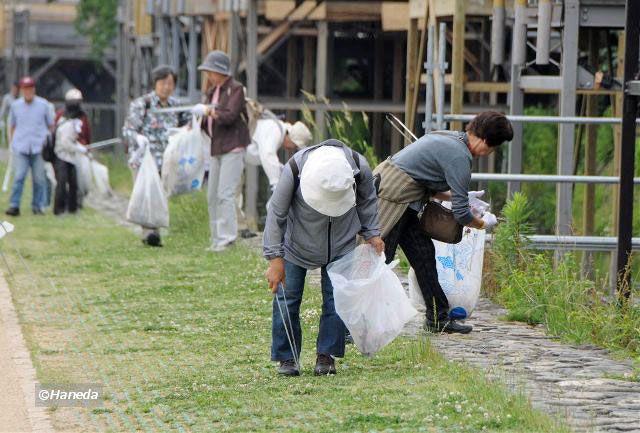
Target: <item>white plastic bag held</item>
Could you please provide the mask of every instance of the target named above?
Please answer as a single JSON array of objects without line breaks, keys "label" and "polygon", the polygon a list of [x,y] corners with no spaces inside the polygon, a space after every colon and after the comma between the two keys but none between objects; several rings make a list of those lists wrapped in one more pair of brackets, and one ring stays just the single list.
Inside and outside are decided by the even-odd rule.
[{"label": "white plastic bag held", "polygon": [[334,289],[334,299],[336,311],[349,330],[358,349],[367,356],[372,356],[398,336],[407,322],[411,320],[418,313],[411,305],[397,276],[392,270],[398,262],[396,261],[386,266],[384,256],[378,256],[373,247],[364,243],[347,255],[326,267]]},{"label": "white plastic bag held", "polygon": [[192,192],[200,189],[203,181],[205,168],[205,158],[202,133],[198,122],[194,116],[190,129],[182,128],[175,134],[170,136],[168,140],[168,145],[163,154],[162,175],[163,184],[168,196]]},{"label": "white plastic bag held", "polygon": [[145,227],[150,228],[169,227],[169,212],[167,198],[165,194],[155,161],[148,147],[147,147],[140,167],[135,182],[129,203],[126,216],[127,220]]},{"label": "white plastic bag held", "polygon": [[481,288],[485,239],[486,231],[465,227],[461,242],[455,245],[434,241],[438,278],[441,286],[449,302],[450,309],[449,314],[452,319],[463,319],[469,317],[477,305]]}]

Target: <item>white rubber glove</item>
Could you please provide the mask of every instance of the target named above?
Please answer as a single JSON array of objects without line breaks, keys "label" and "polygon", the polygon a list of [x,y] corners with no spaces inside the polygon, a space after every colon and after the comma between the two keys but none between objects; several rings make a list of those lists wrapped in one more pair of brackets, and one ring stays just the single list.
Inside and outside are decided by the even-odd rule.
[{"label": "white rubber glove", "polygon": [[476,198],[482,198],[480,197],[484,196],[485,192],[484,190],[479,190],[481,191],[469,191],[468,193],[468,197],[469,199]]},{"label": "white rubber glove", "polygon": [[197,116],[203,117],[206,113],[208,109],[208,108],[205,104],[199,103],[194,106],[191,110],[192,115]]},{"label": "white rubber glove", "polygon": [[136,141],[138,145],[138,146],[144,153],[144,149],[150,144],[149,139],[145,136],[141,134],[137,134],[136,137]]},{"label": "white rubber glove", "polygon": [[492,228],[497,225],[497,219],[495,215],[489,212],[486,212],[482,217],[483,222],[484,220],[484,229],[487,230]]},{"label": "white rubber glove", "polygon": [[79,144],[76,144],[76,149],[79,153],[84,154],[88,153],[88,148],[83,145]]}]

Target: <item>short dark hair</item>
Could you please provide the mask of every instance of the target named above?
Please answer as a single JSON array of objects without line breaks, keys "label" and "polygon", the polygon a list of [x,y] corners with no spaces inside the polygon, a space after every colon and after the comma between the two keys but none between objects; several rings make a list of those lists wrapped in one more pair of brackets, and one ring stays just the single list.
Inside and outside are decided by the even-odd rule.
[{"label": "short dark hair", "polygon": [[466,127],[466,131],[480,138],[485,140],[488,146],[493,147],[498,146],[507,141],[511,141],[513,137],[513,131],[511,123],[504,114],[494,111],[486,111],[477,115]]},{"label": "short dark hair", "polygon": [[156,67],[151,71],[151,80],[154,87],[156,82],[164,79],[171,75],[173,78],[175,84],[177,84],[177,75],[175,71],[171,66],[167,65],[160,65]]}]

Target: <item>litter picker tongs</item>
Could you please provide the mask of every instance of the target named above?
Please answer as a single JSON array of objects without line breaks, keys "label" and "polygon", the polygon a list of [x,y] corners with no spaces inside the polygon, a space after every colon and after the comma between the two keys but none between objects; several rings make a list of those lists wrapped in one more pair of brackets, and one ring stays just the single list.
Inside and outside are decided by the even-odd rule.
[{"label": "litter picker tongs", "polygon": [[417,141],[418,139],[404,123],[394,115],[390,113],[386,113],[386,119],[394,129],[396,129],[406,140],[410,142]]}]

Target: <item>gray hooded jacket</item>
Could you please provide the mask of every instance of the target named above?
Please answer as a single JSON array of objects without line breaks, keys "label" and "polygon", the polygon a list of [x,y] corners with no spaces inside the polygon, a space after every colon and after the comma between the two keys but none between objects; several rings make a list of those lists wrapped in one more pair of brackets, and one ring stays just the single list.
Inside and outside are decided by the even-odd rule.
[{"label": "gray hooded jacket", "polygon": [[359,175],[356,190],[356,206],[340,217],[329,217],[314,210],[304,201],[300,188],[296,189],[291,166],[286,164],[272,197],[266,220],[263,241],[263,255],[269,260],[279,257],[307,269],[312,269],[323,266],[354,249],[356,244],[356,234],[360,234],[366,240],[380,235],[377,213],[377,197],[374,185],[372,172],[365,158],[359,154],[359,170],[352,156],[352,151],[340,141],[332,139],[299,151],[293,156],[301,174],[309,154],[320,146],[336,146],[344,149],[347,160],[354,170],[354,176]]}]

